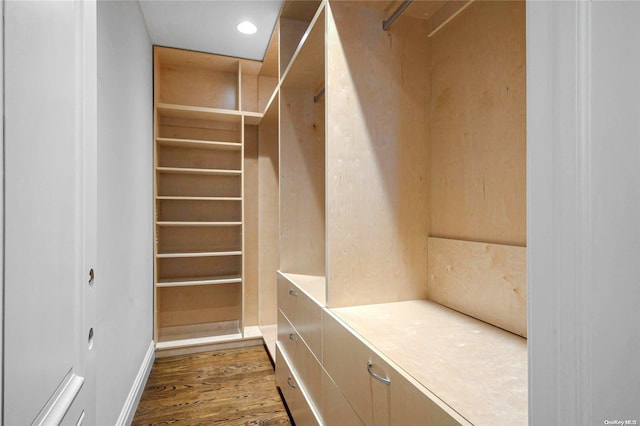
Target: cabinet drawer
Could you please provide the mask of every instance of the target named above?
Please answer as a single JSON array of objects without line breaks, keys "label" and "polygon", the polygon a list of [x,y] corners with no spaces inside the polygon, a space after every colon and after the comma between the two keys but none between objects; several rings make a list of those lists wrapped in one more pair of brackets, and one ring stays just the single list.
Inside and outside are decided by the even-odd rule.
[{"label": "cabinet drawer", "polygon": [[372,362],[371,371],[382,378],[388,378],[391,368],[353,334],[333,317],[325,311],[323,315],[323,364],[327,372],[363,422],[368,425],[382,425],[389,424],[389,406],[391,385],[376,379],[369,373],[368,363]]},{"label": "cabinet drawer", "polygon": [[439,400],[435,395],[429,396],[426,390],[419,385],[415,385],[395,370],[390,370],[390,376],[392,387],[391,391],[390,424],[395,425],[411,425],[426,424],[436,426],[451,426],[470,425],[466,420]]},{"label": "cabinet drawer", "polygon": [[295,372],[300,381],[299,385],[304,388],[312,404],[319,409],[322,402],[322,367],[302,339],[300,339],[295,330],[284,315],[279,310],[278,325],[278,340],[280,349],[285,355],[289,363],[289,369]]},{"label": "cabinet drawer", "polygon": [[276,383],[280,388],[284,397],[292,417],[297,425],[304,426],[310,425],[315,426],[321,424],[317,418],[310,403],[305,395],[302,383],[299,383],[298,378],[290,364],[288,357],[281,352],[279,343],[276,347],[277,354],[276,375]]},{"label": "cabinet drawer", "polygon": [[281,274],[278,274],[278,306],[295,329],[318,359],[322,362],[321,333],[322,307],[306,294],[301,288]]},{"label": "cabinet drawer", "polygon": [[278,314],[277,333],[278,333],[277,340],[281,345],[281,350],[287,355],[289,359],[293,359],[295,357],[296,349],[296,342],[300,339],[293,327],[281,310],[278,310]]},{"label": "cabinet drawer", "polygon": [[344,397],[331,378],[323,370],[323,375],[322,379],[323,385],[323,401],[321,415],[326,426],[364,426],[364,424],[360,419]]}]

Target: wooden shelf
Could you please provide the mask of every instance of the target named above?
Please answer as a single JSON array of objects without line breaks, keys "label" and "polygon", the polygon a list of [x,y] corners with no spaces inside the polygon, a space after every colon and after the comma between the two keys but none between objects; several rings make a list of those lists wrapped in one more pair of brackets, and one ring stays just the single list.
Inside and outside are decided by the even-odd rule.
[{"label": "wooden shelf", "polygon": [[242,201],[242,197],[207,197],[185,196],[156,196],[156,200],[164,200],[187,201]]},{"label": "wooden shelf", "polygon": [[155,223],[159,226],[175,226],[173,227],[180,226],[187,227],[208,226],[212,227],[217,226],[238,226],[242,225],[242,222],[215,222],[181,221],[159,221]]},{"label": "wooden shelf", "polygon": [[325,15],[324,6],[321,6],[317,12],[303,36],[301,41],[283,74],[281,87],[302,87],[314,90],[321,89],[324,85],[325,64],[324,61],[324,13]]},{"label": "wooden shelf", "polygon": [[239,175],[243,172],[240,170],[210,169],[184,168],[162,167],[157,167],[155,170],[161,173],[186,174],[216,175]]},{"label": "wooden shelf", "polygon": [[243,337],[237,320],[232,320],[209,323],[193,324],[180,326],[166,327],[160,327],[158,341],[156,345],[156,349],[168,349],[184,347],[195,346],[232,341],[242,340]]},{"label": "wooden shelf", "polygon": [[244,115],[245,120],[245,124],[255,125],[259,124],[264,114],[258,112],[242,111],[234,110],[183,105],[163,103],[159,103],[156,108],[161,117],[167,117],[203,120],[240,123]]},{"label": "wooden shelf", "polygon": [[172,104],[162,103],[157,104],[157,111],[161,117],[183,118],[204,120],[240,123],[242,115],[241,111],[213,108],[209,108],[193,106]]},{"label": "wooden shelf", "polygon": [[238,275],[231,275],[227,276],[194,277],[175,278],[167,279],[161,279],[156,283],[156,287],[178,287],[202,285],[214,285],[225,284],[242,283],[242,278]]},{"label": "wooden shelf", "polygon": [[244,116],[244,124],[253,125],[259,125],[263,117],[263,113],[253,112],[241,112]]},{"label": "wooden shelf", "polygon": [[243,251],[216,251],[214,252],[192,252],[170,253],[160,253],[155,256],[158,258],[184,258],[207,257],[214,257],[237,256],[241,256]]},{"label": "wooden shelf", "polygon": [[206,148],[224,150],[236,150],[240,151],[242,147],[242,143],[227,142],[207,141],[188,139],[166,138],[156,138],[158,145],[165,147],[188,148],[200,148],[198,149]]}]

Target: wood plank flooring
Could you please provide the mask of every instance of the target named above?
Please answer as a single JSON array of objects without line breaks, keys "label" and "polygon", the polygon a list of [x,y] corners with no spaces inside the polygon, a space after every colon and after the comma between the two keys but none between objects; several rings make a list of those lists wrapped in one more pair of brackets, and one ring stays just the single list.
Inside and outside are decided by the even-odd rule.
[{"label": "wood plank flooring", "polygon": [[288,425],[290,421],[276,388],[274,372],[263,345],[245,348],[224,350],[156,359],[133,421],[132,425]]}]

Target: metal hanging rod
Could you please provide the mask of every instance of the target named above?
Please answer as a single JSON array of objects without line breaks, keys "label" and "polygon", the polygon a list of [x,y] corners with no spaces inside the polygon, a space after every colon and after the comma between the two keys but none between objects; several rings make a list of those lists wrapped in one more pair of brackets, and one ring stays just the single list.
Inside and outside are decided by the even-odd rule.
[{"label": "metal hanging rod", "polygon": [[324,96],[325,92],[325,88],[323,87],[314,97],[314,103],[316,103]]},{"label": "metal hanging rod", "polygon": [[405,0],[387,20],[383,21],[382,26],[382,27],[385,32],[402,13],[412,2],[414,0]]}]

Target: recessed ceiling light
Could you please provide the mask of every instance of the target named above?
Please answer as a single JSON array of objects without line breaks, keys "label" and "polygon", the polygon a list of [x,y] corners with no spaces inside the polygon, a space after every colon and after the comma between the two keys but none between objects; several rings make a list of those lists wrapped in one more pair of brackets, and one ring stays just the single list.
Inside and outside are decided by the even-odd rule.
[{"label": "recessed ceiling light", "polygon": [[237,30],[242,33],[245,34],[252,35],[250,34],[255,34],[257,31],[257,27],[252,23],[248,21],[243,21],[237,25]]}]

